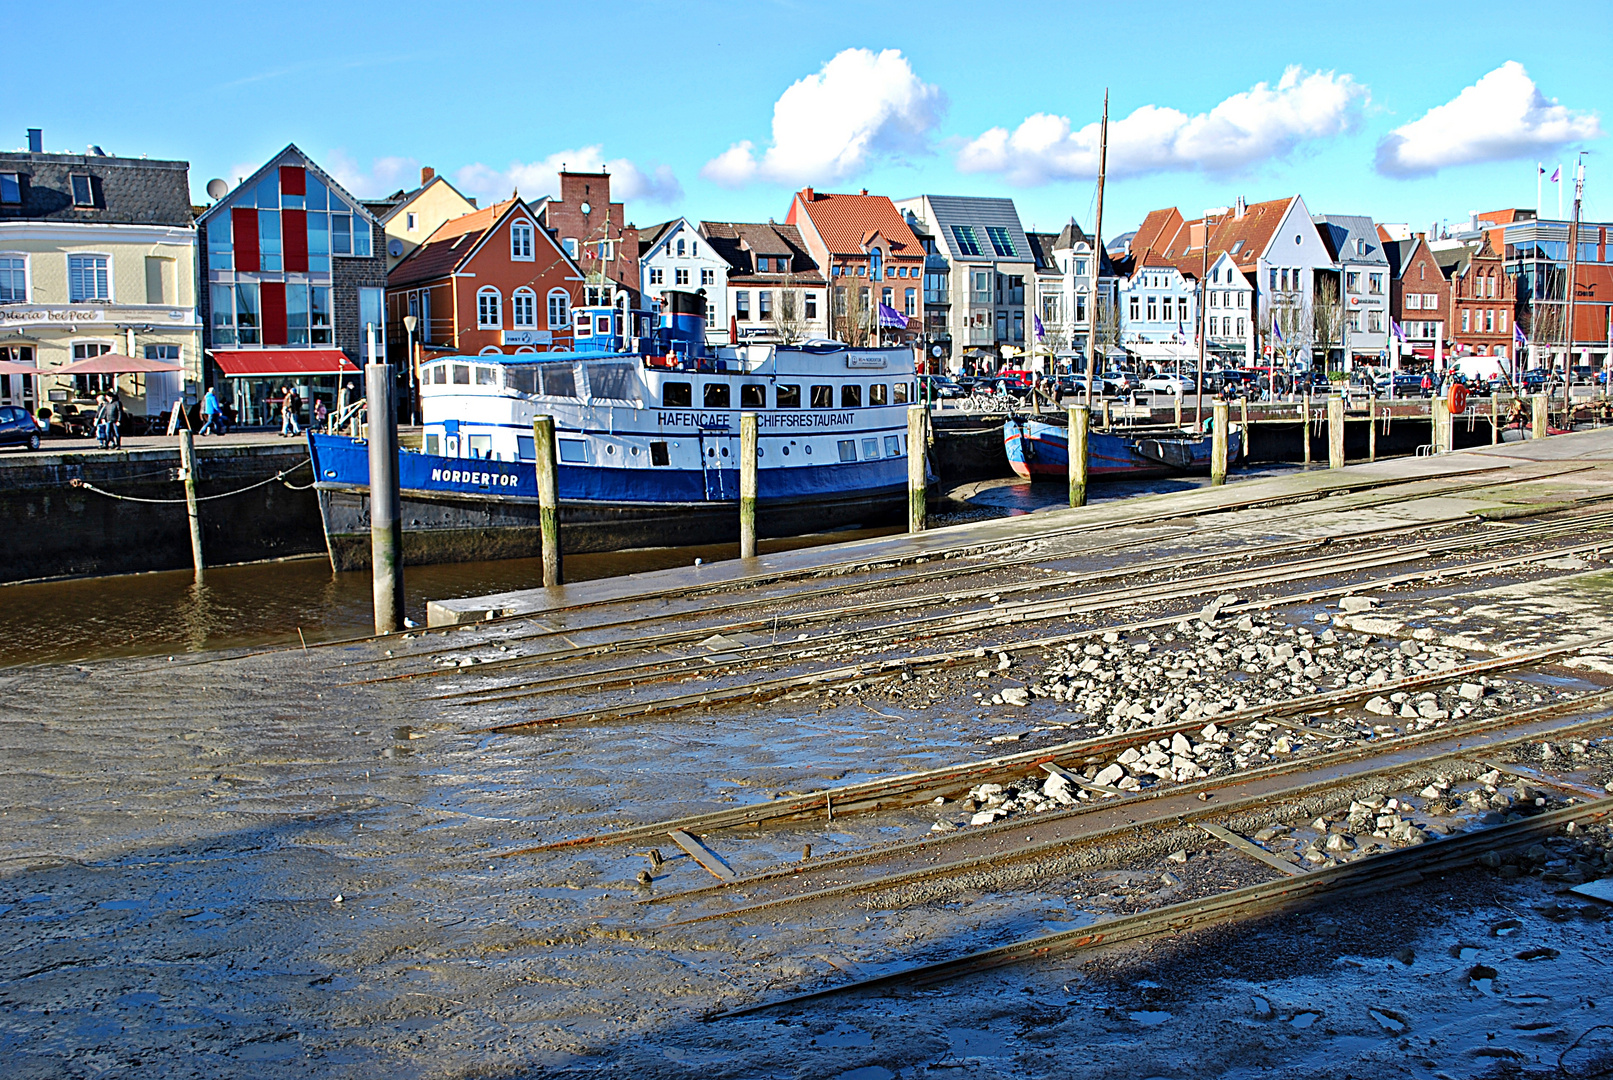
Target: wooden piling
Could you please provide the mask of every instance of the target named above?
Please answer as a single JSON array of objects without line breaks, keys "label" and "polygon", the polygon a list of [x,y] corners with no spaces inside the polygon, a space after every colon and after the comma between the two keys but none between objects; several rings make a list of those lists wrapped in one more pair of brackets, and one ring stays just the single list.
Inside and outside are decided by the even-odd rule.
[{"label": "wooden piling", "polygon": [[1070,406],[1067,410],[1067,443],[1069,502],[1070,507],[1085,506],[1088,474],[1088,442],[1089,410],[1083,406]]},{"label": "wooden piling", "polygon": [[1250,459],[1253,429],[1250,424],[1248,410],[1248,396],[1246,391],[1240,398],[1240,411],[1241,433],[1243,455],[1246,461]]},{"label": "wooden piling", "polygon": [[1491,398],[1491,444],[1496,445],[1499,441],[1500,404],[1501,395],[1499,389],[1492,389]]},{"label": "wooden piling", "polygon": [[1180,428],[1182,424],[1182,413],[1183,403],[1181,393],[1174,394],[1174,423],[1177,428]]},{"label": "wooden piling", "polygon": [[558,491],[554,421],[551,416],[535,416],[532,422],[534,441],[543,581],[544,587],[554,587],[563,584],[563,570],[558,511]]},{"label": "wooden piling", "polygon": [[[394,633],[403,629],[404,607],[401,543],[401,500],[397,419],[394,407],[393,365],[372,362],[366,365],[366,389],[369,417],[368,429],[369,497],[374,615],[374,629],[377,634]],[[376,356],[372,327],[370,350],[371,360]]]},{"label": "wooden piling", "polygon": [[1431,402],[1431,422],[1433,451],[1437,454],[1450,453],[1452,448],[1453,424],[1448,402],[1444,397],[1435,397]]},{"label": "wooden piling", "polygon": [[1345,402],[1341,395],[1330,395],[1327,404],[1329,469],[1342,469],[1346,464],[1345,448]]},{"label": "wooden piling", "polygon": [[1113,402],[1107,399],[1102,402],[1102,421],[1103,427],[1106,431],[1113,426],[1112,411]]},{"label": "wooden piling", "polygon": [[1303,464],[1309,466],[1312,462],[1310,423],[1310,396],[1308,390],[1302,397],[1300,405],[1301,412],[1300,416],[1301,422],[1300,432],[1303,450]]},{"label": "wooden piling", "polygon": [[1532,407],[1531,430],[1532,437],[1538,439],[1546,437],[1548,430],[1548,397],[1543,394],[1535,394],[1532,398]]},{"label": "wooden piling", "polygon": [[184,484],[185,496],[195,580],[201,582],[204,576],[204,562],[197,487],[199,477],[195,453],[193,432],[188,427],[178,430],[181,468],[180,477]]},{"label": "wooden piling", "polygon": [[[1215,401],[1212,406],[1212,431],[1210,477],[1212,486],[1219,486],[1225,483],[1228,469],[1229,449],[1229,405],[1224,401]],[[1243,428],[1243,438],[1247,440],[1247,422]]]},{"label": "wooden piling", "polygon": [[740,558],[745,559],[755,558],[757,553],[757,525],[756,520],[758,465],[758,415],[754,413],[743,413],[740,418],[740,447],[739,454],[740,476]]},{"label": "wooden piling", "polygon": [[1368,398],[1369,434],[1369,461],[1376,461],[1377,419],[1376,398],[1375,395]]},{"label": "wooden piling", "polygon": [[908,532],[915,533],[924,531],[926,524],[926,506],[927,484],[925,463],[926,459],[926,418],[924,406],[914,405],[908,408],[907,454],[908,458]]}]

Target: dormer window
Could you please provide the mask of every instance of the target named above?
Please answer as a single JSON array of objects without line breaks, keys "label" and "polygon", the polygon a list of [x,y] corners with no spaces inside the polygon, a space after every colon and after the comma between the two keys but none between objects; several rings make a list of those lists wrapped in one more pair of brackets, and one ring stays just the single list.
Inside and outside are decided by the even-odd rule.
[{"label": "dormer window", "polygon": [[72,174],[70,178],[71,189],[74,207],[94,208],[95,204],[93,177],[83,174]]},{"label": "dormer window", "polygon": [[0,204],[21,204],[21,191],[20,174],[14,173],[0,173]]}]

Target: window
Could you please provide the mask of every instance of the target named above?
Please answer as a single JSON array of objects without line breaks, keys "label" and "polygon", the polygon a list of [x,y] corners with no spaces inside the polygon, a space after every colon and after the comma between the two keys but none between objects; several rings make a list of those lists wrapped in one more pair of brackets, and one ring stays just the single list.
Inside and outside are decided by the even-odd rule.
[{"label": "window", "polygon": [[[76,395],[81,398],[92,397],[100,393],[108,393],[116,389],[116,376],[111,374],[80,374],[74,376]],[[73,345],[73,358],[75,362],[90,359],[112,352],[112,344],[97,342],[80,342]]]},{"label": "window", "polygon": [[91,176],[82,174],[73,174],[70,178],[70,184],[74,207],[92,207],[96,206],[95,191],[96,184]]},{"label": "window", "polygon": [[731,395],[729,383],[708,383],[704,385],[703,396],[703,404],[705,408],[729,408],[731,403]]},{"label": "window", "polygon": [[887,404],[888,387],[882,383],[876,383],[869,386],[868,402],[870,406],[883,406]]},{"label": "window", "polygon": [[971,302],[977,304],[991,304],[993,300],[992,290],[993,276],[990,271],[972,271]]},{"label": "window", "polygon": [[749,292],[745,290],[739,290],[734,293],[735,305],[735,318],[740,321],[750,321],[750,299]]},{"label": "window", "polygon": [[1403,298],[1404,302],[1403,307],[1408,310],[1417,310],[1421,308],[1421,294],[1413,293],[1406,293]]},{"label": "window", "polygon": [[110,279],[107,255],[71,255],[68,260],[69,278],[69,302],[76,303],[98,300],[110,300]]},{"label": "window", "polygon": [[1462,331],[1465,333],[1470,331],[1470,314],[1469,310],[1465,309],[1462,312]]},{"label": "window", "polygon": [[1383,328],[1381,311],[1373,309],[1367,311],[1367,332],[1374,333],[1382,332]]},{"label": "window", "polygon": [[231,345],[236,343],[235,300],[235,288],[227,284],[213,284],[211,288],[210,318],[211,322],[211,341],[213,345]]},{"label": "window", "polygon": [[1499,332],[1506,332],[1507,328],[1506,321],[1506,309],[1503,308],[1498,310],[1497,328]]},{"label": "window", "polygon": [[799,385],[792,384],[790,385],[777,385],[776,390],[776,407],[781,409],[786,408],[801,408],[801,391]]},{"label": "window", "polygon": [[675,285],[688,286],[690,283],[690,271],[686,268],[677,268],[675,271]]},{"label": "window", "polygon": [[513,224],[510,231],[511,247],[511,259],[519,261],[532,261],[534,257],[533,248],[533,230],[530,224],[522,222]]},{"label": "window", "polygon": [[841,389],[841,408],[856,408],[861,406],[862,400],[861,386],[857,384],[844,384]]},{"label": "window", "polygon": [[547,325],[549,329],[561,329],[570,326],[570,303],[569,294],[561,289],[555,289],[550,291],[547,297]]},{"label": "window", "polygon": [[1129,298],[1129,319],[1137,322],[1140,318],[1140,298],[1134,295]]},{"label": "window", "polygon": [[817,311],[817,294],[809,292],[805,294],[805,318],[809,320],[816,320],[818,316]]},{"label": "window", "polygon": [[907,404],[909,397],[909,383],[902,382],[893,384],[893,404],[902,405]]},{"label": "window", "polygon": [[1377,295],[1381,295],[1383,291],[1384,275],[1380,273],[1371,273],[1368,277],[1370,294]]},{"label": "window", "polygon": [[1492,308],[1485,311],[1485,332],[1494,332],[1495,328],[1495,312]]},{"label": "window", "polygon": [[1269,268],[1269,289],[1274,292],[1278,287],[1278,269],[1274,267]]},{"label": "window", "polygon": [[856,440],[852,439],[838,441],[839,462],[844,463],[854,463],[858,460]]},{"label": "window", "polygon": [[772,290],[759,290],[758,295],[758,319],[769,322],[773,317]]},{"label": "window", "polygon": [[986,230],[992,247],[997,256],[1009,258],[1016,257],[1017,253],[1013,241],[1006,228],[1001,226],[987,226]]},{"label": "window", "polygon": [[833,387],[829,385],[813,385],[810,389],[810,407],[816,409],[824,409],[833,408],[834,403],[833,394]]},{"label": "window", "polygon": [[651,268],[649,272],[649,284],[653,286],[664,285],[664,270],[660,268]]},{"label": "window", "polygon": [[359,327],[361,335],[365,334],[366,328],[371,326],[375,328],[376,347],[383,355],[385,351],[384,299],[384,288],[361,287],[358,291],[359,309]]},{"label": "window", "polygon": [[686,408],[692,406],[692,387],[690,383],[684,382],[668,382],[663,384],[662,391],[662,402],[664,408]]},{"label": "window", "polygon": [[963,256],[980,257],[982,252],[973,227],[966,225],[952,225],[952,231],[960,252]]},{"label": "window", "polygon": [[1345,276],[1346,278],[1346,290],[1351,293],[1356,293],[1360,292],[1360,281],[1361,275],[1359,271],[1347,271]]},{"label": "window", "polygon": [[1013,340],[1017,342],[1023,342],[1025,339],[1024,322],[1024,312],[1019,310],[1013,311]]},{"label": "window", "polygon": [[333,335],[330,296],[330,288],[326,286],[311,286],[310,291],[310,310],[311,340],[313,344],[333,344]]},{"label": "window", "polygon": [[701,269],[701,286],[710,286],[715,284],[715,271],[709,268]]},{"label": "window", "polygon": [[309,341],[309,307],[308,286],[303,283],[288,282],[284,284],[286,315],[286,345],[307,345]]},{"label": "window", "polygon": [[1085,323],[1087,319],[1087,296],[1084,293],[1075,295],[1075,321],[1078,323]]},{"label": "window", "polygon": [[892,458],[901,456],[901,436],[889,435],[884,437],[885,452],[886,456]]},{"label": "window", "polygon": [[743,384],[740,388],[740,408],[766,408],[766,386],[761,384]]},{"label": "window", "polygon": [[1237,326],[1236,334],[1240,338],[1244,337],[1245,333],[1245,319],[1241,318],[1237,319],[1236,327]]},{"label": "window", "polygon": [[757,272],[764,273],[768,271],[770,261],[768,256],[757,256]]},{"label": "window", "polygon": [[879,456],[879,439],[875,437],[861,439],[863,460],[877,459]]},{"label": "window", "polygon": [[915,316],[917,313],[917,291],[912,288],[905,289],[904,304],[904,314],[908,316]]},{"label": "window", "polygon": [[0,173],[0,204],[21,204],[21,193],[20,174],[13,172]]},{"label": "window", "polygon": [[406,231],[413,232],[417,230],[417,214],[414,212],[406,212]]},{"label": "window", "polygon": [[27,302],[26,256],[0,256],[0,303],[12,302],[23,303]]},{"label": "window", "polygon": [[676,255],[681,257],[685,255],[686,247],[685,239],[679,238],[676,242]]},{"label": "window", "polygon": [[881,302],[885,306],[894,308],[894,289],[887,287],[882,289]]},{"label": "window", "polygon": [[1006,310],[1000,310],[996,312],[996,341],[1003,342],[1008,340],[1008,314]]},{"label": "window", "polygon": [[579,244],[577,239],[572,237],[562,238],[561,244],[562,248],[569,257],[575,260],[578,256],[579,248]]},{"label": "window", "polygon": [[536,329],[536,298],[533,290],[523,287],[517,289],[512,295],[512,327],[523,329]]},{"label": "window", "polygon": [[1149,296],[1146,301],[1147,315],[1147,321],[1153,322],[1158,321],[1157,298],[1153,296]]},{"label": "window", "polygon": [[584,464],[588,461],[587,450],[587,443],[581,440],[569,439],[558,439],[557,443],[559,460],[564,463],[579,464]]}]

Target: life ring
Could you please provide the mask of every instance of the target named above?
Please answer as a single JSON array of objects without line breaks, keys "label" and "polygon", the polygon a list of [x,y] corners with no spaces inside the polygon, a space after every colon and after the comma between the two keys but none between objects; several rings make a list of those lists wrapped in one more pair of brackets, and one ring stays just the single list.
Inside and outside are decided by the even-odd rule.
[{"label": "life ring", "polygon": [[1448,392],[1448,405],[1450,413],[1454,415],[1464,412],[1468,401],[1468,391],[1465,385],[1458,382],[1451,385]]}]

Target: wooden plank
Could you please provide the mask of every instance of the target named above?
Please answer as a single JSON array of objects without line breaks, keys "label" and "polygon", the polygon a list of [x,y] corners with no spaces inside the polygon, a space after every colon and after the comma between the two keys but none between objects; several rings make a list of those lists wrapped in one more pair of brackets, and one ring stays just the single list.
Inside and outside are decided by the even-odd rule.
[{"label": "wooden plank", "polygon": [[1528,780],[1541,785],[1586,796],[1595,799],[1604,798],[1609,793],[1590,785],[1582,784],[1572,780],[1556,777],[1522,765],[1501,763],[1481,760],[1477,763],[1496,771]]},{"label": "wooden plank", "polygon": [[698,838],[683,830],[672,830],[668,834],[673,841],[701,865],[720,880],[727,881],[736,877],[736,873],[714,852],[703,844]]},{"label": "wooden plank", "polygon": [[1241,852],[1291,876],[1299,876],[1305,873],[1304,869],[1281,858],[1249,840],[1220,826],[1201,822],[1197,827]]},{"label": "wooden plank", "polygon": [[1051,762],[1041,763],[1041,768],[1052,775],[1060,776],[1069,783],[1090,791],[1123,796],[1129,794],[1122,789],[1096,784]]}]

